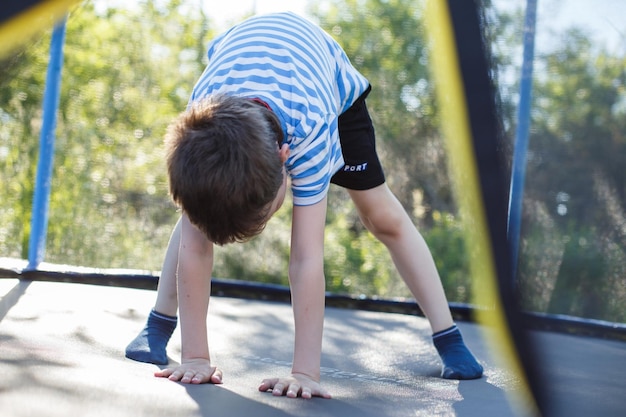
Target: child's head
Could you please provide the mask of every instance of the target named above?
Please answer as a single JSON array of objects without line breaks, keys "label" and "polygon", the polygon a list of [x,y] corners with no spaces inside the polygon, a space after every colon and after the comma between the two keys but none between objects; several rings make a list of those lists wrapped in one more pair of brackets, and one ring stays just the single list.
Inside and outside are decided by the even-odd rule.
[{"label": "child's head", "polygon": [[284,160],[279,155],[279,147],[283,139],[282,129],[274,113],[249,99],[223,95],[216,95],[195,103],[170,126],[166,135],[167,163],[172,198],[183,210],[193,224],[197,227],[213,242],[220,245],[249,239],[262,231],[271,214],[283,201],[277,202],[277,194],[286,179],[283,164]]}]

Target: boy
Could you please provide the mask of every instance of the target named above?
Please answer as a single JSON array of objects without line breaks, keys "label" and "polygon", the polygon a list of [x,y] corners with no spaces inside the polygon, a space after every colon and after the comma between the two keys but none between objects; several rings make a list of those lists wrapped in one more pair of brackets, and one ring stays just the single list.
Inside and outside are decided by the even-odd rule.
[{"label": "boy", "polygon": [[433,341],[443,361],[442,377],[452,379],[480,379],[483,369],[465,345],[452,317],[429,249],[401,205],[388,188],[375,149],[374,130],[364,101],[370,90],[369,82],[352,66],[341,47],[320,28],[290,12],[249,18],[212,41],[208,51],[209,63],[194,88],[189,107],[169,129],[166,138],[168,171],[172,198],[182,209],[182,216],[173,231],[165,257],[155,305],[143,331],[127,346],[126,357],[140,361],[167,365],[166,345],[177,323],[176,313],[179,308],[182,338],[182,364],[154,373],[182,383],[222,383],[222,372],[210,362],[206,324],[214,246],[246,240],[259,233],[282,204],[290,178],[294,206],[293,210],[289,277],[295,326],[295,344],[291,376],[263,380],[259,389],[281,396],[310,398],[316,396],[330,398],[330,393],[319,384],[324,304],[323,242],[328,190],[330,182],[346,188],[365,226],[387,247],[398,270],[427,317],[433,332]]}]

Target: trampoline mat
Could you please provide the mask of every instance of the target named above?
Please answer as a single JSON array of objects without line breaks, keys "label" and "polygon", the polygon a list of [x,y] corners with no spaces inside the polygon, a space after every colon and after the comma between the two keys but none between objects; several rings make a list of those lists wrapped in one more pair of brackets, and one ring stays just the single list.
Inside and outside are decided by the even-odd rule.
[{"label": "trampoline mat", "polygon": [[[224,385],[185,385],[152,376],[159,367],[126,359],[123,352],[126,345],[141,329],[155,300],[155,291],[61,283],[32,282],[4,279],[0,281],[0,409],[3,417],[42,416],[227,416],[231,417],[332,416],[350,417],[385,416],[495,416],[525,415],[515,400],[518,383],[505,368],[493,359],[483,340],[480,325],[458,322],[468,344],[485,367],[485,377],[474,381],[452,381],[439,378],[440,364],[430,338],[430,329],[425,318],[406,315],[328,308],[326,314],[322,367],[322,383],[333,394],[333,399],[294,400],[257,391],[257,387],[264,378],[289,374],[293,336],[291,308],[288,304],[212,296],[207,323],[213,363],[224,371]],[[624,409],[626,346],[620,342],[543,333],[538,338],[552,353],[565,349],[566,353],[550,356],[550,395],[555,398],[556,415],[616,415]],[[168,350],[172,362],[180,359],[180,334],[177,328]]]}]

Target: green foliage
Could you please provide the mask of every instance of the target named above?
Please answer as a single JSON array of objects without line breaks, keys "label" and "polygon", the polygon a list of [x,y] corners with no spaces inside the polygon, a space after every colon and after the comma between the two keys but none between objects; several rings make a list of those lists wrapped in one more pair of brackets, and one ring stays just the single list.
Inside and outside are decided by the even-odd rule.
[{"label": "green foliage", "polygon": [[[100,267],[159,269],[167,240],[178,214],[168,197],[161,141],[167,124],[185,107],[194,83],[203,70],[206,42],[213,34],[211,22],[196,5],[184,0],[141,1],[122,8],[106,7],[105,2],[86,2],[72,11],[68,21],[47,244],[46,261]],[[626,177],[624,173],[626,149],[626,59],[607,52],[575,30],[565,33],[552,52],[537,57],[532,127],[528,163],[519,274],[523,303],[530,310],[579,315],[626,322],[626,216]],[[450,301],[468,302],[471,288],[466,245],[448,180],[433,87],[429,72],[429,51],[422,24],[422,3],[411,0],[335,0],[311,3],[315,18],[343,45],[353,62],[374,85],[367,103],[376,126],[380,154],[389,184],[422,232],[431,249]],[[26,258],[49,40],[46,34],[0,64],[0,255]],[[383,245],[363,228],[345,191],[332,187],[329,197],[325,269],[328,291],[389,297],[410,297]],[[214,276],[287,284],[291,215],[288,200],[261,236],[245,244],[218,248]],[[501,96],[501,113],[507,137],[513,137],[523,13],[502,13],[485,0],[494,72]]]},{"label": "green foliage", "polygon": [[[68,20],[50,211],[46,260],[99,267],[136,267],[140,265],[147,269],[159,269],[164,245],[177,215],[167,196],[167,187],[161,143],[165,128],[176,114],[185,108],[187,99],[197,76],[202,70],[203,43],[209,37],[207,18],[201,13],[181,8],[179,1],[155,4],[145,1],[141,8],[107,9],[99,14],[90,2],[73,11]],[[37,137],[47,55],[47,38],[31,45],[5,65],[16,75],[2,85],[1,115],[7,120],[0,131],[3,173],[12,180],[2,182],[12,187],[3,191],[2,223],[9,226],[2,228],[0,243],[3,254],[25,257],[37,147]],[[8,236],[21,235],[21,248],[9,247]]]},{"label": "green foliage", "polygon": [[38,141],[34,140],[18,140],[22,138],[34,138],[38,136],[41,113],[41,103],[46,72],[39,70],[45,67],[45,54],[49,38],[44,38],[28,45],[0,63],[0,71],[3,75],[0,81],[0,160],[4,179],[0,183],[1,200],[0,213],[0,253],[26,258],[29,233],[28,227],[30,218]]},{"label": "green foliage", "polygon": [[624,257],[626,250],[626,176],[624,170],[626,159],[626,58],[613,56],[593,43],[580,31],[574,29],[563,34],[562,47],[539,58],[544,70],[536,76],[534,93],[533,131],[530,140],[524,222],[527,231],[520,259],[520,279],[526,305],[530,308],[553,312],[614,320],[624,320],[624,309],[615,309],[612,303],[604,302],[604,298],[623,300],[626,293],[624,281]]},{"label": "green foliage", "polygon": [[469,271],[469,263],[468,254],[465,245],[465,236],[459,220],[449,213],[441,213],[437,211],[433,214],[434,224],[426,233],[425,238],[434,256],[437,268],[441,276],[445,291],[449,299],[456,301],[470,303],[470,292],[472,287],[471,278]]},{"label": "green foliage", "polygon": [[[341,212],[334,214],[331,226],[327,228],[326,265],[327,287],[334,292],[361,295],[373,294],[387,298],[391,297],[410,298],[411,295],[398,274],[385,247],[369,233],[350,222],[351,208],[348,204]],[[443,214],[437,211],[433,216],[435,224],[424,233],[424,237],[434,255],[437,268],[441,276],[445,291],[449,299],[460,302],[469,302],[470,283],[469,268],[466,257],[463,232],[457,219],[449,214]]]},{"label": "green foliage", "polygon": [[328,291],[357,295],[379,295],[385,297],[401,297],[410,295],[402,284],[393,266],[386,248],[359,224],[355,224],[352,217],[354,209],[349,202],[329,215],[329,225],[327,226],[325,252],[326,257],[325,270]]},{"label": "green foliage", "polygon": [[373,88],[368,100],[368,106],[376,127],[378,148],[384,160],[388,183],[405,207],[412,208],[416,204],[413,200],[415,190],[421,190],[421,203],[426,209],[421,217],[414,219],[422,226],[430,226],[432,222],[430,206],[449,213],[455,211],[448,176],[445,169],[446,160],[442,142],[439,134],[433,82],[430,76],[428,50],[422,19],[422,3],[411,0],[342,0],[325,3],[315,13],[322,26],[343,46],[353,63],[368,79]]}]

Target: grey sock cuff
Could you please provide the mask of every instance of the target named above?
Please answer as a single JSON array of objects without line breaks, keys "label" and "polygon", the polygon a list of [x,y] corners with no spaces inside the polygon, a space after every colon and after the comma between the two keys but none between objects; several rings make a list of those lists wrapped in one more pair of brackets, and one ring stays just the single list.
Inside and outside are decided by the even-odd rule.
[{"label": "grey sock cuff", "polygon": [[435,339],[445,336],[454,332],[458,330],[458,329],[455,323],[454,325],[447,329],[437,332],[432,335],[432,338]]},{"label": "grey sock cuff", "polygon": [[168,321],[173,323],[177,323],[177,317],[175,316],[171,316],[165,315],[156,311],[157,310],[152,309],[150,314],[160,319]]}]

